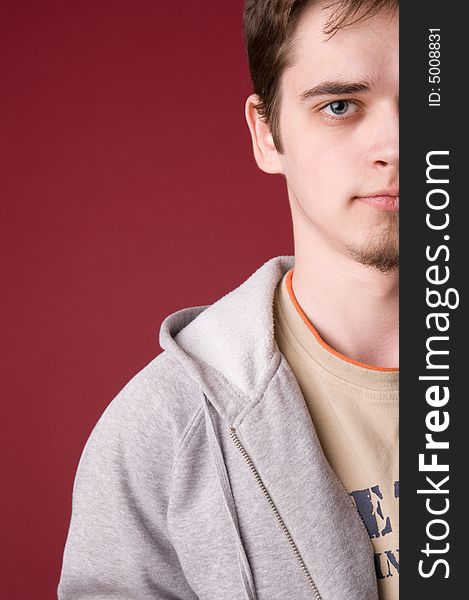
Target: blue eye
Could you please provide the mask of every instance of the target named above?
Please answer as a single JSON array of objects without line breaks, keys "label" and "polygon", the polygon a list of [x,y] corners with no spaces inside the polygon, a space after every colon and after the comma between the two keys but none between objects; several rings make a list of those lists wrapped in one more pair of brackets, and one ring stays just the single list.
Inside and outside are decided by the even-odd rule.
[{"label": "blue eye", "polygon": [[356,103],[346,100],[338,100],[333,102],[328,103],[323,109],[328,116],[332,116],[337,117],[346,116],[350,115],[354,113],[359,109]]}]

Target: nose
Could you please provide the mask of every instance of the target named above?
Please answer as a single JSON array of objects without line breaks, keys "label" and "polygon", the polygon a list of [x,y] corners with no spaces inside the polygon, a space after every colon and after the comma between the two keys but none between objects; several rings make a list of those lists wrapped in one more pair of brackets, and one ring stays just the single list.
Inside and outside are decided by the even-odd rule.
[{"label": "nose", "polygon": [[399,169],[399,107],[393,106],[384,111],[379,111],[376,117],[373,121],[369,139],[368,162],[372,164],[373,168],[381,170],[386,170],[390,171]]}]

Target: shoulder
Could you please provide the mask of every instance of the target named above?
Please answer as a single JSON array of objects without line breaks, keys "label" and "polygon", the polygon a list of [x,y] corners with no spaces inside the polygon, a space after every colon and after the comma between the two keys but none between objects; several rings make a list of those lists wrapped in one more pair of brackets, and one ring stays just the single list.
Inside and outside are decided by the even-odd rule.
[{"label": "shoulder", "polygon": [[202,407],[200,400],[200,392],[195,381],[191,379],[176,359],[167,352],[163,351],[131,378],[110,402],[97,422],[86,444],[84,455],[102,456],[111,454],[122,461],[125,457],[134,461],[144,461],[149,455],[162,457],[174,455]]},{"label": "shoulder", "polygon": [[[139,598],[150,598],[167,583],[169,597],[183,597],[188,588],[185,584],[168,537],[167,513],[171,494],[175,459],[186,431],[190,430],[199,411],[197,404],[198,388],[173,357],[164,353],[159,355],[136,374],[111,401],[95,426],[83,449],[74,481],[72,503],[72,516],[64,556],[59,595],[61,599],[101,597],[99,591],[108,590],[111,597],[130,598],[128,590],[132,589]],[[160,574],[169,571],[173,580],[156,581]]]}]

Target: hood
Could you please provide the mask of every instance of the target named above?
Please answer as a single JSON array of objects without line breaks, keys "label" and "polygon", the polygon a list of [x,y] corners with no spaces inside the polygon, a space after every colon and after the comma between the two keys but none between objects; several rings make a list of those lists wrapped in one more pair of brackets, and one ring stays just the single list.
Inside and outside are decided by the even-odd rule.
[{"label": "hood", "polygon": [[[282,276],[294,266],[294,257],[285,255],[272,258],[255,271],[246,281],[211,305],[187,308],[171,314],[163,321],[160,332],[160,346],[175,357],[185,370],[200,386],[222,417],[232,422],[247,403],[263,390],[280,359],[280,354],[274,338],[274,319],[273,314],[274,292]],[[219,390],[223,388],[223,405],[219,401]]]},{"label": "hood", "polygon": [[294,256],[279,256],[268,261],[256,271],[241,285],[224,296],[212,305],[186,308],[169,315],[163,322],[160,331],[160,345],[182,365],[188,375],[197,382],[203,393],[203,406],[207,436],[225,506],[231,523],[233,540],[238,553],[238,565],[247,600],[256,600],[257,596],[251,569],[241,537],[235,501],[232,491],[217,429],[214,424],[211,412],[213,407],[231,425],[249,401],[263,392],[280,362],[281,355],[275,342],[273,308],[275,289],[281,278],[294,264]]}]

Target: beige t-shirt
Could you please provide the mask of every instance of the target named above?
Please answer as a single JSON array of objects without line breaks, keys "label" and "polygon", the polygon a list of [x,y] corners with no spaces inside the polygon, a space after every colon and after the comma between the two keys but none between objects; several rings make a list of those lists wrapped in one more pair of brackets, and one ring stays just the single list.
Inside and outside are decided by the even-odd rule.
[{"label": "beige t-shirt", "polygon": [[398,428],[399,414],[398,393],[399,369],[383,369],[356,362],[334,350],[323,341],[298,304],[292,288],[292,270],[285,275],[277,288],[274,303],[275,338],[279,348],[289,364],[303,394],[324,452],[330,464],[353,499],[369,533],[375,552],[375,562],[380,600],[397,600],[399,595],[399,552],[398,529],[399,480],[398,471],[399,452],[398,445]]}]

